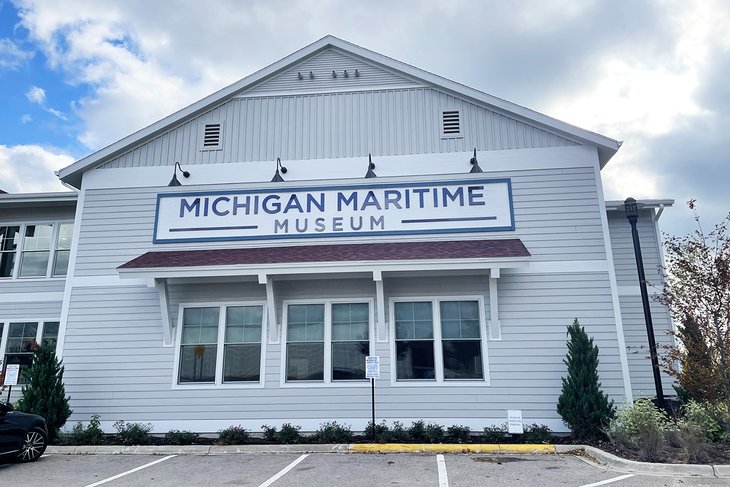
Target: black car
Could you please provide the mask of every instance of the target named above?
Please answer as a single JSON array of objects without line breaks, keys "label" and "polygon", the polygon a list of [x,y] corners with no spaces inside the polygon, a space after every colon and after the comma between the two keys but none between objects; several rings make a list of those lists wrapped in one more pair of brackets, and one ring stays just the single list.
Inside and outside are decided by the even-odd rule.
[{"label": "black car", "polygon": [[45,451],[48,443],[48,432],[46,422],[41,416],[14,411],[11,405],[0,401],[0,460],[14,459],[21,462],[29,462],[37,460]]}]

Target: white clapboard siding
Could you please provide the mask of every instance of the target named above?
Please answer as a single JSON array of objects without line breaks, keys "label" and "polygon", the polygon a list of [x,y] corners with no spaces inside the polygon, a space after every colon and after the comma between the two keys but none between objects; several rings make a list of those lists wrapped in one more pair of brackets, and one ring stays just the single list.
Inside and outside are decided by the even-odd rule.
[{"label": "white clapboard siding", "polygon": [[[233,98],[204,114],[172,127],[168,131],[138,145],[101,167],[172,166],[177,160],[185,165],[273,160],[280,157],[283,161],[334,158],[396,155],[483,150],[492,150],[570,146],[576,143],[554,133],[432,88],[392,89],[391,90],[243,98]],[[441,110],[456,109],[461,111],[462,137],[441,138]],[[223,123],[221,150],[202,150],[202,128],[205,123]]]},{"label": "white clapboard siding", "polygon": [[[464,238],[519,237],[525,244],[535,261],[605,259],[605,250],[593,169],[589,168],[528,170],[511,173],[503,172],[487,173],[488,177],[511,177],[512,181],[516,226],[516,232],[492,232],[480,234],[446,234],[428,237],[432,239],[453,240]],[[200,248],[200,244],[168,244],[163,247],[152,244],[156,194],[176,188],[134,188],[130,189],[86,190],[75,271],[75,276],[83,276],[116,274],[116,267],[147,251]],[[341,238],[294,239],[275,242],[280,246],[285,245],[356,242],[393,240],[393,237]],[[266,241],[207,242],[205,248],[257,247],[271,243]],[[221,185],[218,189],[235,189],[236,185]],[[195,191],[203,187],[186,186],[186,190]],[[412,240],[423,240],[423,236],[415,235]],[[405,241],[409,238],[401,236],[397,241]]]},{"label": "white clapboard siding", "polygon": [[[608,212],[612,249],[620,297],[621,312],[627,349],[627,355],[633,391],[636,396],[652,396],[656,394],[648,348],[648,340],[642,302],[639,292],[639,283],[630,225],[623,212]],[[657,239],[651,211],[645,210],[640,212],[637,224],[645,273],[649,286],[650,306],[655,338],[660,356],[664,355],[664,346],[673,344],[674,340],[670,333],[673,328],[668,309],[656,300],[655,296],[661,291],[661,279],[660,268],[661,262],[660,244]],[[671,377],[662,371],[663,390],[665,395],[674,395]]]},{"label": "white clapboard siding", "polygon": [[[411,79],[386,68],[366,61],[335,48],[330,48],[288,68],[281,73],[267,79],[245,91],[245,95],[278,92],[293,92],[334,91],[360,89],[369,87],[394,85],[403,86],[420,84]],[[346,69],[348,76],[344,77]],[[357,77],[354,70],[358,70]],[[335,70],[336,77],[332,76]]]},{"label": "white clapboard siding", "polygon": [[[74,288],[64,359],[66,364],[67,390],[72,399],[73,421],[86,420],[94,413],[109,421],[120,419],[158,423],[174,420],[186,425],[211,418],[210,414],[231,425],[251,420],[270,424],[320,422],[332,419],[366,422],[370,412],[368,387],[320,387],[296,388],[279,386],[282,344],[267,344],[264,389],[211,389],[202,394],[199,390],[172,389],[174,348],[162,348],[159,302],[154,288],[117,286],[113,288]],[[383,379],[378,387],[378,411],[381,418],[450,420],[452,425],[467,421],[482,421],[485,425],[506,415],[506,409],[522,409],[526,419],[538,422],[559,422],[555,407],[565,366],[562,362],[566,352],[565,326],[576,316],[601,348],[600,377],[605,391],[620,403],[623,390],[607,272],[544,275],[504,273],[499,282],[502,341],[489,341],[487,350],[491,385],[443,386],[424,384],[416,389],[390,385],[390,343],[377,343],[373,352],[382,357]],[[442,295],[482,295],[488,304],[488,277],[479,275],[454,277],[385,278],[384,287],[387,298]],[[278,316],[285,299],[375,298],[373,281],[366,279],[323,279],[276,282]],[[254,283],[197,284],[170,285],[171,312],[182,302],[262,300],[265,287]],[[531,316],[519,311],[525,301],[552,301],[556,306]],[[86,313],[95,307],[103,307],[103,312]]]}]

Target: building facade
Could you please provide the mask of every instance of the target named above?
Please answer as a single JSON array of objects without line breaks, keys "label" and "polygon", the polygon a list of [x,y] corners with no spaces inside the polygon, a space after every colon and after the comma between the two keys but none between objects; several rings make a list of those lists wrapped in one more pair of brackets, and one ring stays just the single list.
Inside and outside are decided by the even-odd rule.
[{"label": "building facade", "polygon": [[[210,432],[238,424],[257,432],[262,424],[293,423],[310,432],[333,419],[361,431],[370,419],[370,383],[365,377],[365,356],[380,356],[381,376],[376,381],[377,420],[467,425],[475,429],[506,422],[507,410],[521,410],[524,421],[566,431],[555,408],[565,370],[566,326],[577,317],[600,348],[600,378],[605,392],[618,403],[654,393],[630,230],[621,202],[604,201],[600,171],[620,147],[620,142],[564,123],[341,40],[328,36],[228,87],[59,171],[59,176],[77,195],[0,195],[0,231],[4,232],[0,304],[1,348],[7,362],[20,361],[14,354],[31,338],[42,341],[58,323],[57,351],[65,363],[65,381],[75,422],[98,414],[106,431],[117,420],[152,423],[156,433],[176,429]],[[647,277],[657,283],[661,255],[657,219],[672,200],[643,201],[639,224]],[[651,304],[658,343],[670,342],[671,321],[664,306]],[[57,271],[67,257],[65,276]]]}]

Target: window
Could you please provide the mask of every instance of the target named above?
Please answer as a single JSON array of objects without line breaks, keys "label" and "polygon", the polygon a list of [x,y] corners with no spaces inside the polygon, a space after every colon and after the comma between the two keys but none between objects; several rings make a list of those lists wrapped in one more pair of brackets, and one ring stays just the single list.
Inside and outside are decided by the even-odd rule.
[{"label": "window", "polygon": [[19,238],[20,226],[0,226],[0,278],[5,277],[12,277],[14,268],[17,248]]},{"label": "window", "polygon": [[38,327],[38,323],[34,322],[23,322],[19,323],[10,323],[9,326],[5,355],[5,365],[12,364],[20,364],[20,369],[18,383],[23,385],[25,381],[23,375],[23,371],[32,364],[33,354],[33,347],[36,342]]},{"label": "window", "polygon": [[329,302],[314,304],[286,304],[286,349],[285,376],[287,382],[312,381],[327,383],[342,381],[365,380],[365,358],[370,352],[370,304],[361,302]]},{"label": "window", "polygon": [[182,312],[178,361],[178,384],[203,383],[213,384],[248,383],[259,383],[261,378],[262,343],[264,314],[262,305],[230,305],[183,307]]},{"label": "window", "polygon": [[394,340],[396,359],[395,373],[397,381],[428,380],[437,382],[455,380],[485,380],[482,346],[481,303],[479,299],[463,300],[434,299],[426,301],[407,300],[393,302]]},{"label": "window", "polygon": [[21,364],[20,371],[19,384],[25,383],[22,373],[24,369],[32,364],[33,352],[33,347],[35,343],[47,344],[56,347],[59,330],[59,321],[52,322],[12,322],[6,325],[0,322],[0,345],[2,344],[3,332],[5,328],[7,331],[5,350],[0,349],[0,358],[4,358],[3,364]]},{"label": "window", "polygon": [[73,229],[73,224],[60,224],[56,240],[56,247],[55,257],[53,265],[52,276],[66,276],[69,261]]},{"label": "window", "polygon": [[26,225],[22,246],[22,254],[20,266],[20,277],[41,277],[46,276],[50,256],[51,242],[53,231],[53,225],[49,224],[43,225]]},{"label": "window", "polygon": [[73,224],[69,223],[56,224],[50,223],[43,224],[28,224],[13,226],[0,226],[0,278],[11,278],[15,277],[28,278],[61,277],[66,275],[69,261],[73,229]]}]

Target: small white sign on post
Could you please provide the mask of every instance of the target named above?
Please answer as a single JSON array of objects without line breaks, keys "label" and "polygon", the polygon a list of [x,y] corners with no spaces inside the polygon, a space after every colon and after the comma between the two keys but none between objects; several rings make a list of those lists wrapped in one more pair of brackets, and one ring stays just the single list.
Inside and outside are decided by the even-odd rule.
[{"label": "small white sign on post", "polygon": [[366,356],[366,378],[371,379],[380,378],[380,356]]},{"label": "small white sign on post", "polygon": [[524,434],[521,410],[508,410],[508,433],[513,434]]},{"label": "small white sign on post", "polygon": [[19,372],[20,366],[19,364],[8,364],[5,373],[4,385],[8,386],[12,386],[17,385],[18,381]]}]

